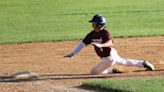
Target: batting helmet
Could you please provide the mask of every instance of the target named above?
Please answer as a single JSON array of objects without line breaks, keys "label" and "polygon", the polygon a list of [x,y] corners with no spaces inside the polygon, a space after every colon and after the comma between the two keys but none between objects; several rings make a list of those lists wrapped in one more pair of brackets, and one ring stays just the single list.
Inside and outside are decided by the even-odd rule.
[{"label": "batting helmet", "polygon": [[93,20],[88,21],[91,22],[96,22],[98,27],[101,29],[105,28],[106,24],[106,20],[105,17],[104,17],[100,15],[94,15],[92,19]]}]

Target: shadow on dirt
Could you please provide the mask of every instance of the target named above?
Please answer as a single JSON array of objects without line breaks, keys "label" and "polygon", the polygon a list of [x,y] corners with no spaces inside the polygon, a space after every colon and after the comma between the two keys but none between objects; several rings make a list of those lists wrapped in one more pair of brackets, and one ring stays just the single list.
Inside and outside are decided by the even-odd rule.
[{"label": "shadow on dirt", "polygon": [[112,74],[102,75],[98,75],[82,74],[52,74],[42,75],[38,75],[40,76],[36,78],[24,79],[14,78],[10,76],[0,76],[0,82],[22,82],[37,81],[52,80],[75,80],[86,79],[84,80],[91,79],[118,79],[125,78],[140,77],[155,76],[164,76],[164,69],[158,69],[160,70],[156,70],[152,72],[153,71],[146,71],[145,73],[145,70],[138,70],[131,73],[120,73]]},{"label": "shadow on dirt", "polygon": [[51,74],[49,75],[39,75],[42,76],[86,76],[91,74]]},{"label": "shadow on dirt", "polygon": [[106,89],[102,88],[93,86],[87,86],[89,85],[85,86],[87,85],[81,85],[76,88],[88,90],[93,90],[95,92],[130,92],[132,91],[118,89],[112,89],[114,88]]},{"label": "shadow on dirt", "polygon": [[[132,71],[135,72],[145,72],[145,70],[135,70],[137,71]],[[157,70],[153,70],[156,71],[164,71],[164,69],[159,69]]]},{"label": "shadow on dirt", "polygon": [[0,76],[0,82],[22,82],[33,81],[37,81],[52,80],[68,80],[83,79],[93,79],[96,78],[94,79],[98,78],[97,79],[101,78],[99,79],[104,78],[112,78],[112,76],[106,76],[100,75],[102,76],[98,75],[100,76],[85,74],[54,74],[52,75],[41,75],[37,78],[29,79],[19,79],[13,78],[9,76]]},{"label": "shadow on dirt", "polygon": [[[160,69],[152,71],[155,72],[159,72],[162,71],[160,72],[164,71],[164,69]],[[135,72],[145,72],[145,70],[135,70],[137,71],[132,71]]]}]

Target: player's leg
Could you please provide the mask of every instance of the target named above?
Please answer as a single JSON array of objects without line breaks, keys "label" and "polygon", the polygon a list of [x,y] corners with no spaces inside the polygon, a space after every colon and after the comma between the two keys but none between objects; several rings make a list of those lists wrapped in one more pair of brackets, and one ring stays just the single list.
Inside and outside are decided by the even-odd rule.
[{"label": "player's leg", "polygon": [[104,57],[106,58],[102,58],[100,63],[98,63],[95,67],[91,69],[91,74],[106,74],[114,72],[113,71],[112,72],[113,68],[112,66],[116,63],[113,61],[109,61],[109,57]]},{"label": "player's leg", "polygon": [[113,57],[114,61],[118,64],[126,65],[131,66],[144,67],[147,69],[145,70],[154,70],[154,68],[153,64],[150,63],[150,62],[142,60],[129,59],[121,58],[118,54],[116,50],[117,49],[112,48],[111,54],[112,52],[111,57]]}]

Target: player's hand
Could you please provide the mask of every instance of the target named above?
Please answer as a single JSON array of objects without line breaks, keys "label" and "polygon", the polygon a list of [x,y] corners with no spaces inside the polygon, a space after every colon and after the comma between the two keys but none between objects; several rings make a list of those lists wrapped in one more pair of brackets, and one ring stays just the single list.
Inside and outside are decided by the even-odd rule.
[{"label": "player's hand", "polygon": [[93,45],[99,48],[103,47],[102,46],[102,44],[96,43],[90,43]]},{"label": "player's hand", "polygon": [[74,55],[72,54],[74,53],[71,53],[63,57],[66,58],[71,58],[72,59]]}]

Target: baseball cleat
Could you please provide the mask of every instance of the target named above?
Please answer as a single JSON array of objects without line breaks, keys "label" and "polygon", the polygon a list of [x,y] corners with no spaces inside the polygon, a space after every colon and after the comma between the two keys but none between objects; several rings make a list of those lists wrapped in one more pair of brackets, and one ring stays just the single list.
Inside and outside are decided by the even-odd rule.
[{"label": "baseball cleat", "polygon": [[155,70],[154,65],[147,61],[144,61],[143,63],[144,69],[145,67],[147,71],[151,71]]},{"label": "baseball cleat", "polygon": [[122,71],[117,68],[114,68],[112,69],[113,73],[122,73]]}]

